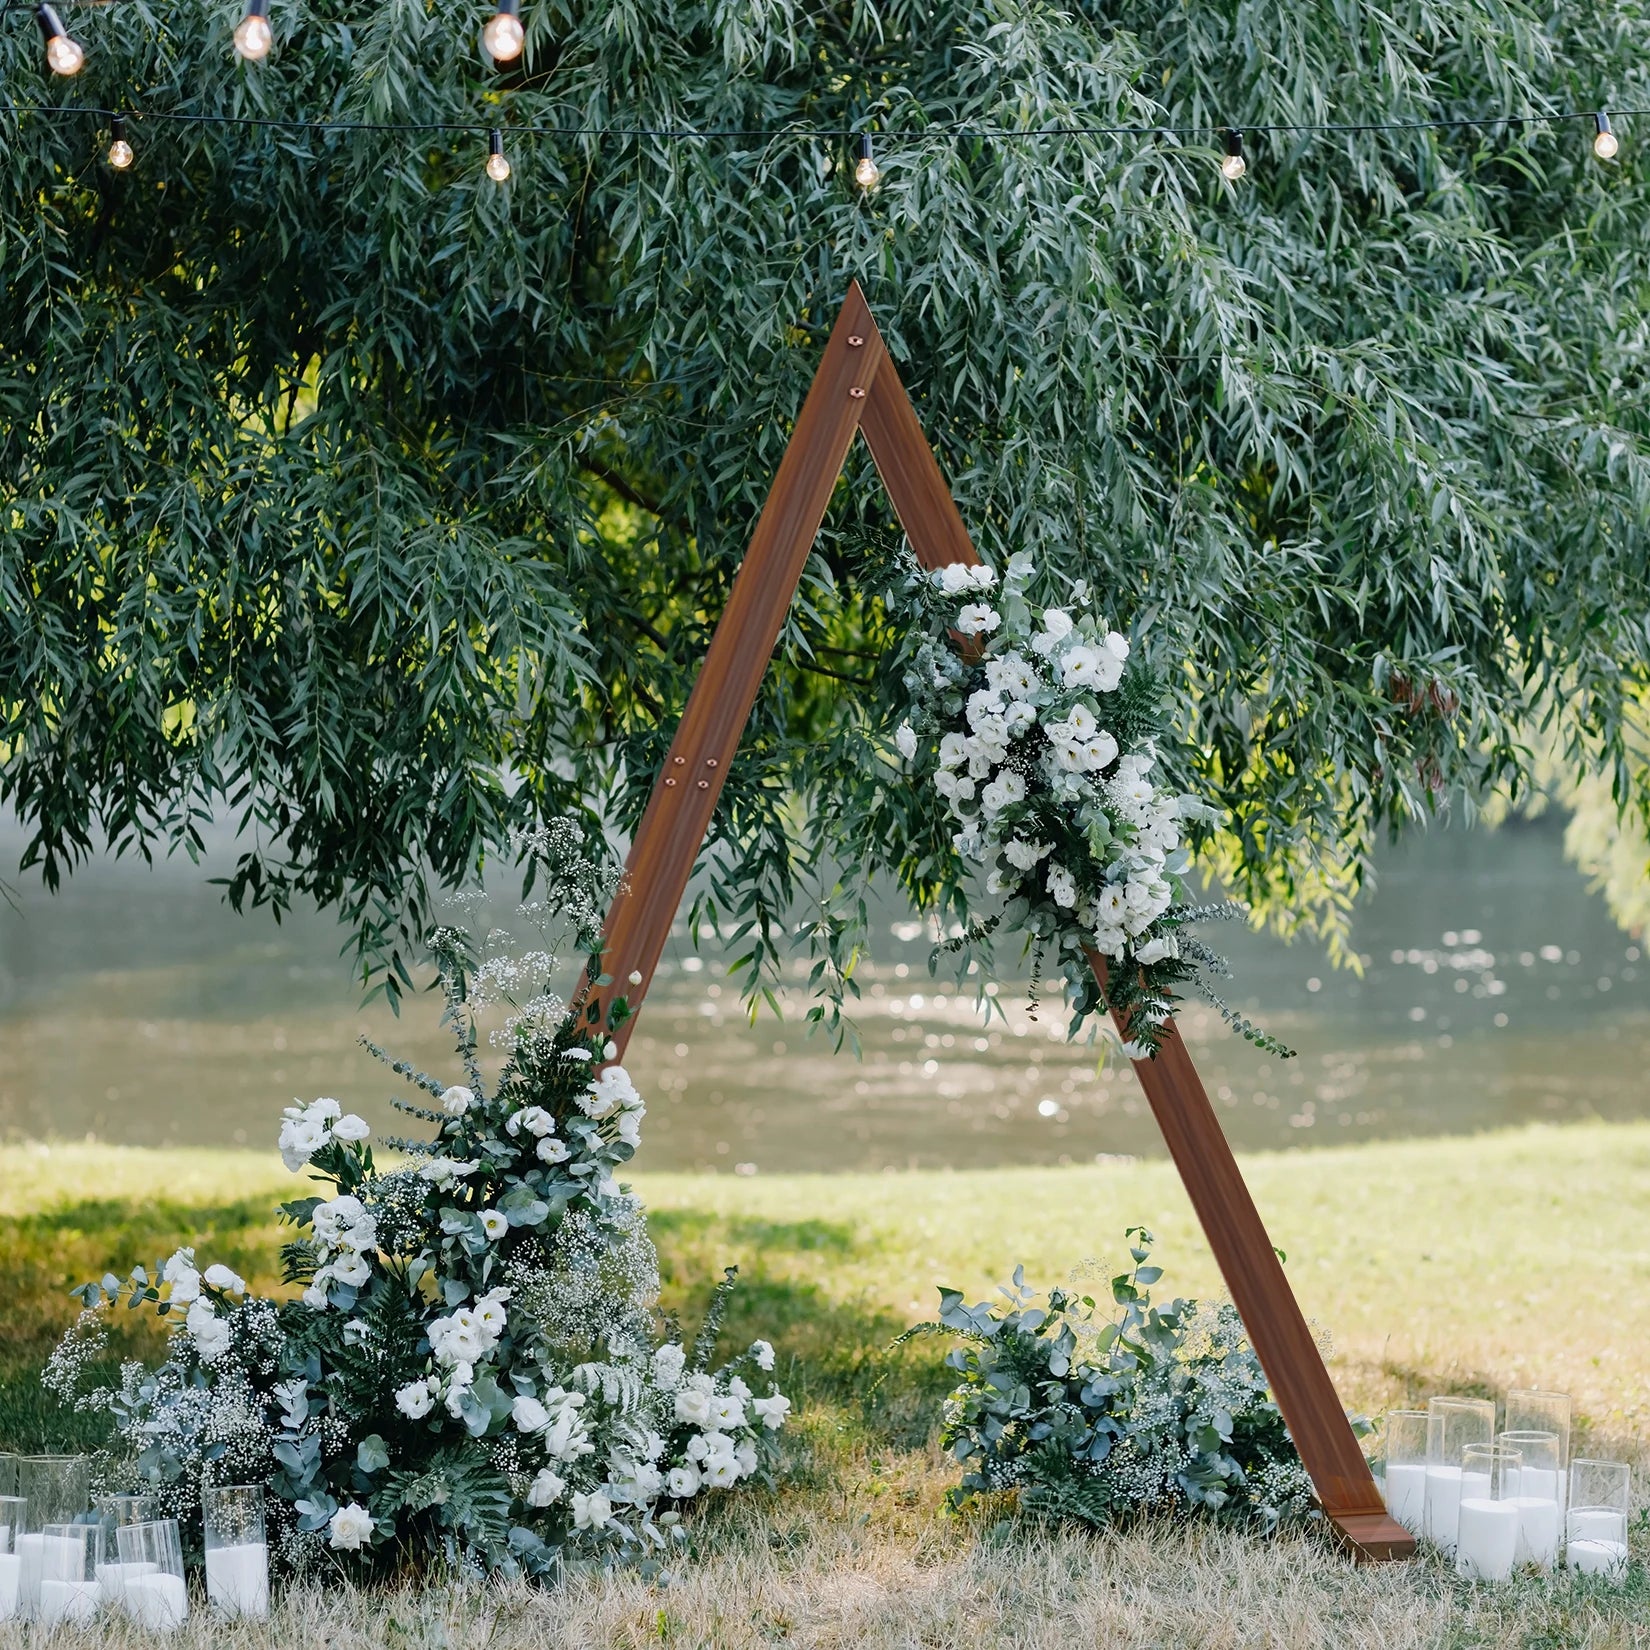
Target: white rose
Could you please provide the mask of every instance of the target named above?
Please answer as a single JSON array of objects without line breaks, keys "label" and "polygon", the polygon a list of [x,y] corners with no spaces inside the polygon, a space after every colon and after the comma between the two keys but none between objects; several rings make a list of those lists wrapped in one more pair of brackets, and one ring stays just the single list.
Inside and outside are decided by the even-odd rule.
[{"label": "white rose", "polygon": [[526,1433],[538,1433],[550,1426],[551,1416],[544,1404],[535,1397],[523,1395],[515,1399],[511,1407],[512,1421],[519,1431]]},{"label": "white rose", "polygon": [[1022,776],[1011,771],[1004,771],[985,786],[981,793],[981,808],[988,817],[993,817],[1009,806],[1023,800],[1026,793],[1025,781]]},{"label": "white rose", "polygon": [[481,1210],[479,1215],[486,1237],[491,1241],[496,1241],[501,1238],[508,1232],[509,1226],[508,1218],[500,1211],[496,1209]]},{"label": "white rose", "polygon": [[777,1430],[782,1427],[791,1407],[789,1399],[781,1393],[775,1392],[770,1397],[753,1399],[750,1408],[768,1430]]},{"label": "white rose", "polygon": [[574,1528],[599,1530],[612,1521],[612,1503],[603,1489],[598,1489],[586,1494],[574,1491],[571,1501]]},{"label": "white rose", "polygon": [[1001,622],[1001,615],[985,603],[975,603],[964,606],[959,612],[955,622],[955,629],[964,636],[987,634],[997,629]]},{"label": "white rose", "polygon": [[367,1508],[358,1503],[351,1503],[335,1511],[329,1523],[330,1546],[336,1549],[353,1551],[358,1550],[369,1541],[373,1533],[373,1519]]},{"label": "white rose", "polygon": [[331,1263],[332,1274],[340,1283],[359,1289],[371,1279],[371,1265],[360,1252],[343,1253]]},{"label": "white rose", "polygon": [[237,1293],[246,1293],[246,1285],[244,1280],[226,1266],[221,1264],[215,1264],[208,1268],[204,1274],[204,1282],[211,1286]]},{"label": "white rose", "polygon": [[370,1134],[370,1126],[357,1114],[348,1114],[339,1118],[332,1126],[331,1133],[335,1139],[351,1143],[366,1139]]},{"label": "white rose", "polygon": [[749,1477],[757,1470],[758,1458],[754,1444],[748,1440],[743,1440],[736,1446],[735,1457],[741,1477]]},{"label": "white rose", "polygon": [[676,1420],[690,1425],[703,1426],[709,1422],[712,1411],[713,1395],[689,1386],[676,1391],[674,1412]]},{"label": "white rose", "polygon": [[465,1086],[455,1085],[445,1090],[441,1097],[441,1104],[444,1111],[455,1117],[463,1117],[475,1103],[475,1096],[472,1090]]},{"label": "white rose", "polygon": [[1171,935],[1157,938],[1138,948],[1135,953],[1136,960],[1142,964],[1149,965],[1165,959],[1179,957],[1179,943],[1177,937]]},{"label": "white rose", "polygon": [[698,1473],[693,1467],[684,1465],[672,1468],[667,1475],[666,1484],[669,1495],[679,1499],[691,1498],[700,1488],[700,1478]]},{"label": "white rose", "polygon": [[915,758],[918,748],[918,737],[908,721],[900,725],[894,735],[895,745],[904,760],[909,761]]},{"label": "white rose", "polygon": [[653,1355],[653,1366],[656,1383],[663,1389],[668,1390],[675,1388],[679,1382],[686,1362],[686,1353],[679,1344],[667,1343],[658,1348]]},{"label": "white rose", "polygon": [[547,1507],[557,1502],[565,1488],[565,1481],[549,1467],[540,1470],[533,1480],[526,1497],[528,1505],[539,1508]]},{"label": "white rose", "polygon": [[416,1421],[426,1416],[432,1408],[434,1400],[427,1381],[420,1380],[401,1387],[395,1394],[396,1407],[408,1419]]},{"label": "white rose", "polygon": [[547,1135],[539,1139],[534,1153],[540,1160],[549,1165],[567,1161],[571,1155],[568,1147],[554,1135]]}]

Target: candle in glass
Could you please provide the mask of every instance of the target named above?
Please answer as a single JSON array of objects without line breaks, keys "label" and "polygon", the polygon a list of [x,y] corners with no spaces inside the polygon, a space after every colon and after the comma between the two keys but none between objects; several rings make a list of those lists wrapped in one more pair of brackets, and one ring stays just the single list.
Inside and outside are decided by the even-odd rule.
[{"label": "candle in glass", "polygon": [[[103,1590],[104,1601],[112,1607],[121,1604],[128,1567],[118,1558],[117,1531],[127,1525],[152,1521],[160,1510],[154,1498],[144,1494],[114,1494],[100,1498],[98,1506],[104,1531],[104,1560],[97,1568],[97,1578]],[[134,1573],[148,1573],[140,1566]]]},{"label": "candle in glass", "polygon": [[1413,1534],[1421,1534],[1424,1520],[1427,1460],[1428,1411],[1400,1410],[1387,1413],[1383,1430],[1385,1455],[1384,1490],[1388,1510],[1396,1521]]},{"label": "candle in glass", "polygon": [[126,1568],[122,1603],[129,1617],[149,1631],[170,1632],[182,1627],[188,1617],[188,1596],[184,1575],[180,1535],[176,1520],[160,1520],[128,1525],[117,1531],[119,1559]]},{"label": "candle in glass", "polygon": [[1571,1465],[1569,1477],[1566,1560],[1570,1569],[1619,1579],[1626,1574],[1628,1562],[1627,1529],[1631,1503],[1631,1471],[1627,1464],[1578,1457]]},{"label": "candle in glass", "polygon": [[11,1498],[17,1496],[17,1473],[19,1456],[12,1452],[0,1451],[0,1498]]},{"label": "candle in glass", "polygon": [[17,1471],[17,1494],[28,1502],[29,1532],[40,1533],[49,1524],[73,1522],[90,1509],[90,1461],[89,1457],[70,1455],[19,1456]]},{"label": "candle in glass", "polygon": [[269,1611],[269,1561],[265,1527],[264,1492],[260,1485],[205,1487],[202,1492],[207,1592],[214,1609],[228,1616],[266,1619]]},{"label": "candle in glass", "polygon": [[1559,1436],[1551,1431],[1525,1430],[1501,1432],[1497,1441],[1503,1446],[1518,1452],[1521,1462],[1509,1500],[1521,1512],[1517,1562],[1549,1569],[1556,1563],[1560,1541],[1561,1511],[1560,1495]]},{"label": "candle in glass", "polygon": [[[1572,1400],[1569,1394],[1536,1389],[1513,1388],[1506,1397],[1504,1428],[1510,1432],[1550,1432],[1558,1438],[1556,1470],[1550,1492],[1557,1502],[1562,1516],[1567,1497],[1567,1474],[1570,1458],[1572,1415]],[[1542,1495],[1549,1493],[1546,1480],[1539,1476],[1549,1469],[1526,1461],[1523,1471],[1539,1475],[1525,1481],[1522,1493]]]},{"label": "candle in glass", "polygon": [[21,1559],[19,1551],[19,1542],[26,1529],[26,1503],[20,1498],[12,1495],[0,1496],[0,1622],[16,1617],[21,1611]]},{"label": "candle in glass", "polygon": [[95,1574],[103,1554],[103,1533],[101,1525],[93,1523],[51,1523],[40,1532],[41,1546],[39,1592],[34,1614],[37,1622],[49,1630],[65,1622],[89,1620],[95,1615],[101,1601],[101,1589]]},{"label": "candle in glass", "polygon": [[1521,1460],[1517,1451],[1493,1444],[1474,1444],[1463,1447],[1456,1555],[1456,1571],[1466,1578],[1487,1581],[1504,1581],[1511,1576],[1516,1560],[1521,1516],[1509,1493],[1517,1484]]},{"label": "candle in glass", "polygon": [[1469,1444],[1490,1444],[1495,1431],[1495,1404],[1491,1401],[1441,1395],[1429,1400],[1424,1531],[1427,1538],[1447,1553],[1455,1551],[1462,1486],[1462,1450]]}]

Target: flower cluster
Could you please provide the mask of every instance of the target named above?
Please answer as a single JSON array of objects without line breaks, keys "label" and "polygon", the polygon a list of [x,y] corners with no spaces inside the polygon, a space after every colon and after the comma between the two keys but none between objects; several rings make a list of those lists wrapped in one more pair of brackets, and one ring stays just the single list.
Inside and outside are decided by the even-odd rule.
[{"label": "flower cluster", "polygon": [[[256,1471],[286,1504],[281,1551],[300,1564],[343,1552],[388,1565],[407,1544],[507,1573],[552,1574],[572,1563],[656,1554],[680,1534],[684,1506],[760,1474],[790,1405],[770,1381],[761,1393],[750,1382],[773,1369],[773,1350],[762,1341],[719,1370],[709,1363],[732,1277],[718,1288],[710,1319],[689,1353],[656,1313],[658,1266],[640,1205],[617,1176],[636,1151],[646,1107],[607,1034],[579,1013],[512,1015],[512,1051],[492,1084],[477,1061],[479,1010],[513,1006],[505,982],[542,1007],[554,995],[539,971],[555,961],[547,948],[528,969],[482,968],[450,929],[436,954],[465,1080],[449,1085],[390,1061],[429,1101],[401,1108],[432,1128],[426,1139],[396,1141],[408,1163],[380,1174],[367,1125],[327,1098],[286,1110],[279,1141],[287,1166],[332,1183],[328,1195],[296,1198],[282,1207],[296,1234],[283,1250],[286,1280],[300,1292],[285,1304],[245,1299],[245,1283],[222,1266],[199,1270],[189,1249],[129,1280],[133,1298],[180,1317],[166,1374],[126,1409],[134,1479],[205,1468],[143,1453],[144,1430],[229,1384],[255,1409],[264,1456]],[[126,1292],[113,1277],[85,1290],[88,1305]],[[255,1372],[239,1349],[249,1334],[261,1349]],[[581,911],[595,908],[587,867]]]},{"label": "flower cluster", "polygon": [[1162,1272],[1147,1263],[1151,1235],[1138,1227],[1129,1233],[1133,1266],[1110,1281],[1115,1314],[1100,1315],[1091,1296],[1056,1288],[1043,1300],[1027,1288],[1018,1270],[1005,1306],[966,1306],[959,1291],[942,1290],[940,1320],[907,1332],[953,1335],[962,1342],[945,1359],[961,1380],[946,1402],[942,1443],[966,1470],[950,1499],[955,1506],[980,1493],[1015,1491],[1031,1511],[1098,1524],[1138,1511],[1235,1515],[1268,1526],[1311,1516],[1313,1490],[1234,1307],[1179,1300],[1154,1306],[1149,1291]]},{"label": "flower cluster", "polygon": [[[1157,750],[1161,721],[1158,684],[1132,661],[1130,642],[1097,614],[1085,585],[1075,584],[1067,606],[1036,607],[1026,594],[1036,570],[1029,556],[1016,555],[1000,581],[989,567],[955,564],[914,578],[909,595],[922,618],[906,675],[912,709],[895,734],[895,746],[910,771],[940,798],[951,817],[953,849],[986,872],[986,892],[1005,901],[1000,920],[1051,947],[1074,990],[1079,1018],[1099,1007],[1114,1007],[1129,1022],[1131,1057],[1154,1055],[1178,985],[1195,982],[1238,1030],[1277,1053],[1287,1052],[1233,1014],[1208,991],[1199,968],[1225,966],[1182,929],[1193,918],[1231,914],[1226,907],[1192,909],[1186,904],[1187,824],[1220,818],[1195,798],[1162,783]],[[1093,963],[1098,956],[1111,964],[1103,997]]]}]

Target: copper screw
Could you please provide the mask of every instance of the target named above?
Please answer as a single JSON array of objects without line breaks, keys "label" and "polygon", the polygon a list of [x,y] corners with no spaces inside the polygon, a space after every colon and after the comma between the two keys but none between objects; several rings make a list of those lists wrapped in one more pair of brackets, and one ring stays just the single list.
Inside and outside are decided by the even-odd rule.
[{"label": "copper screw", "polygon": [[709,782],[705,780],[701,780],[697,782],[697,789],[704,790],[708,789]]},{"label": "copper screw", "polygon": [[664,781],[665,787],[674,787],[677,783],[676,779],[672,777],[667,777]]},{"label": "copper screw", "polygon": [[858,386],[850,388],[849,393],[850,398],[861,399],[865,398],[866,392],[864,388]]},{"label": "copper screw", "polygon": [[858,348],[862,346],[864,342],[863,336],[858,335],[850,335],[847,339],[848,346],[852,348]]},{"label": "copper screw", "polygon": [[718,760],[714,758],[706,759],[706,767],[712,769],[716,768],[718,765]]},{"label": "copper screw", "polygon": [[678,766],[685,765],[685,758],[676,755],[672,760],[674,765]]}]

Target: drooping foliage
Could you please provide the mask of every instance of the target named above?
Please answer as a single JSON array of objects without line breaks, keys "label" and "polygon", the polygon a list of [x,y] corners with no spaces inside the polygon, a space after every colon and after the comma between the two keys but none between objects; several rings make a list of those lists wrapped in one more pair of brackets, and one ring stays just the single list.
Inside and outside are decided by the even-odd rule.
[{"label": "drooping foliage", "polygon": [[[233,0],[128,1],[70,14],[88,61],[77,80],[51,81],[24,12],[0,28],[0,583],[0,795],[28,824],[28,860],[53,881],[101,834],[138,851],[193,844],[201,814],[228,804],[248,825],[230,896],[281,905],[299,891],[338,907],[359,937],[365,974],[394,986],[434,894],[501,848],[511,824],[587,801],[633,821],[685,696],[848,280],[863,282],[984,555],[1033,552],[1055,600],[1077,576],[1174,684],[1177,776],[1231,814],[1207,861],[1272,915],[1335,930],[1378,829],[1520,782],[1526,736],[1549,714],[1567,764],[1623,773],[1623,707],[1646,688],[1650,491],[1644,387],[1647,210],[1642,133],[1626,119],[1617,163],[1592,158],[1589,126],[1497,117],[1650,103],[1641,0],[1551,9],[1516,0],[1403,0],[1392,6],[870,0],[822,7],[530,0],[523,65],[498,76],[477,46],[485,5],[274,3],[275,52],[258,67],[235,60]],[[746,927],[752,983],[770,975],[787,906],[840,973],[850,965],[863,877],[888,870],[921,900],[956,907],[961,871],[932,809],[902,791],[883,752],[900,687],[885,664],[898,532],[862,455],[850,463],[722,803],[708,904]],[[502,188],[483,176],[484,134],[170,123],[195,115],[501,125],[515,174]],[[1046,136],[1051,126],[1245,126],[1250,175],[1223,183],[1217,134],[1154,138]],[[1265,125],[1396,118],[1481,120],[1451,129],[1296,136]],[[105,120],[67,107],[133,108],[131,172],[102,163]],[[875,125],[883,182],[862,196],[840,130]],[[732,142],[663,136],[685,128],[757,132]]]}]

